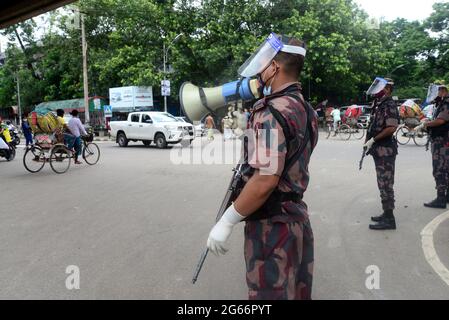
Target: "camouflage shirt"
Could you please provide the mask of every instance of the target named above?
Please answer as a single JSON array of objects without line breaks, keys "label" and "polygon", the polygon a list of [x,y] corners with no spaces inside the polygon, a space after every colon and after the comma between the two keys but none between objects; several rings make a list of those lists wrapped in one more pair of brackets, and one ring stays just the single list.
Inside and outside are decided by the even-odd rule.
[{"label": "camouflage shirt", "polygon": [[[442,128],[447,128],[449,121],[449,97],[446,97],[443,101],[438,104],[437,105],[434,112],[434,118],[436,119],[440,119],[445,121],[445,127],[442,127],[441,130],[447,130]],[[448,130],[445,135],[444,137],[438,137],[437,139],[443,140],[448,143],[449,139],[449,130]],[[431,139],[434,140],[436,139]]]},{"label": "camouflage shirt", "polygon": [[[308,142],[303,152],[295,163],[293,163],[288,171],[284,173],[286,162],[294,153],[298,151],[298,146],[294,149],[287,146],[286,138],[281,125],[273,115],[269,108],[270,105],[281,114],[286,121],[290,134],[298,137],[298,144],[301,145],[304,140],[307,128],[307,112],[301,92],[301,87],[299,83],[295,82],[286,84],[273,93],[273,95],[280,94],[281,96],[269,99],[267,104],[264,99],[259,100],[254,106],[254,110],[251,115],[249,120],[248,127],[255,136],[256,143],[253,149],[249,148],[248,157],[248,161],[251,167],[259,170],[260,174],[275,175],[281,177],[280,181],[278,185],[278,190],[284,193],[295,193],[302,197],[308,186],[309,180],[309,175],[308,166],[312,152],[317,143],[318,137],[318,125],[316,114],[310,120],[313,132],[309,137],[313,137],[313,141]],[[281,94],[288,92],[290,94],[300,97],[300,101],[290,96]],[[283,205],[283,211],[297,211],[293,208],[287,209]],[[303,202],[300,207],[307,212],[307,208]],[[246,175],[245,180],[251,177]]]},{"label": "camouflage shirt", "polygon": [[[368,131],[369,138],[373,138],[380,134],[382,131],[388,127],[398,127],[400,119],[399,111],[397,105],[391,97],[385,97],[374,104],[371,122]],[[389,137],[375,142],[371,150],[371,154],[378,157],[393,156],[397,155],[397,143],[394,137]]]}]

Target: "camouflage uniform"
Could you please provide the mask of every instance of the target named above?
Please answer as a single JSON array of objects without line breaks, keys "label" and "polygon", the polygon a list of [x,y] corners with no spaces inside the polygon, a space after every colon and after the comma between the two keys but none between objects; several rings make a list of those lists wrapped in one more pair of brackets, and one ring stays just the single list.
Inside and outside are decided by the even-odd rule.
[{"label": "camouflage uniform", "polygon": [[[380,141],[376,141],[370,151],[375,163],[377,177],[377,181],[383,208],[384,211],[390,210],[394,210],[395,206],[394,189],[395,162],[398,151],[397,141],[393,136]],[[399,112],[396,104],[391,97],[385,97],[374,105],[371,124],[368,130],[368,137],[373,138],[382,132],[386,127],[397,127],[399,124]]]},{"label": "camouflage uniform", "polygon": [[[283,299],[311,299],[314,255],[313,250],[313,235],[307,211],[307,206],[301,199],[308,186],[309,179],[308,166],[311,154],[317,143],[317,120],[315,114],[310,120],[312,129],[311,138],[297,161],[291,162],[289,168],[285,168],[288,159],[301,149],[290,149],[281,125],[275,118],[267,105],[262,99],[257,102],[251,115],[248,126],[259,139],[258,130],[275,130],[274,139],[260,139],[268,150],[270,163],[278,162],[276,168],[268,168],[254,159],[249,159],[250,166],[254,169],[258,169],[261,174],[276,175],[281,177],[276,192],[287,193],[295,195],[297,200],[280,201],[279,212],[264,218],[258,218],[256,213],[250,216],[245,227],[245,256],[247,272],[247,283],[249,291],[249,299],[253,300],[266,299],[270,300]],[[286,121],[290,133],[294,133],[303,142],[307,125],[307,115],[299,83],[290,83],[285,85],[273,94],[281,95],[271,100],[267,103],[280,113]],[[264,206],[266,211],[276,212],[275,208],[267,202]],[[301,98],[301,101],[283,94],[288,91]],[[252,174],[246,174],[245,180],[249,179]]]},{"label": "camouflage uniform", "polygon": [[439,103],[436,107],[434,115],[434,119],[442,119],[447,123],[439,128],[440,132],[439,135],[434,128],[430,130],[431,135],[432,149],[433,173],[436,183],[436,187],[439,197],[445,197],[447,191],[449,194],[449,131],[447,130],[449,119],[449,97],[446,97],[446,99]]}]

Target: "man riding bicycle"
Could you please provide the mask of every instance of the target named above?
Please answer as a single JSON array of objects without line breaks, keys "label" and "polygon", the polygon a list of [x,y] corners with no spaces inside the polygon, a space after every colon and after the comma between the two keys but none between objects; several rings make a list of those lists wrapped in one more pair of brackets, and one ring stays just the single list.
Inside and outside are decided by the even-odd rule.
[{"label": "man riding bicycle", "polygon": [[72,117],[69,121],[67,126],[69,130],[73,137],[74,138],[69,138],[68,148],[70,149],[75,148],[75,164],[83,164],[78,159],[82,152],[82,146],[81,135],[87,136],[88,134],[85,129],[81,121],[78,117],[79,112],[76,109],[71,112]]},{"label": "man riding bicycle", "polygon": [[337,106],[331,113],[331,115],[333,119],[334,137],[335,136],[337,135],[337,131],[338,127],[341,122],[341,113],[339,108]]}]

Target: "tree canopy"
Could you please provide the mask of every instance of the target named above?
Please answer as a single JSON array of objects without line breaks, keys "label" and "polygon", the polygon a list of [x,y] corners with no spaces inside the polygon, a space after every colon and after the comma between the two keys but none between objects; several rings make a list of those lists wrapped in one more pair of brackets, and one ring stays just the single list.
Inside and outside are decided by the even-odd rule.
[{"label": "tree canopy", "polygon": [[[19,78],[22,90],[21,98],[23,106],[31,106],[44,101],[78,98],[83,96],[81,37],[77,22],[78,10],[85,16],[88,50],[89,94],[107,96],[110,87],[134,85],[153,86],[156,97],[163,77],[163,46],[167,48],[168,63],[173,71],[168,76],[172,83],[171,103],[177,104],[177,92],[184,80],[203,86],[213,86],[237,79],[237,69],[272,31],[301,38],[307,43],[308,51],[305,68],[301,77],[305,97],[315,103],[327,99],[343,105],[364,100],[365,91],[375,76],[389,76],[395,79],[400,98],[424,98],[428,84],[438,79],[449,79],[449,3],[435,3],[432,15],[424,21],[408,21],[401,18],[391,22],[369,23],[369,16],[351,0],[169,0],[165,1],[151,0],[81,0],[76,5],[48,14],[45,31],[39,30],[36,20],[29,20],[1,31],[10,41],[5,53],[6,57],[4,66],[0,68],[0,107],[15,105],[17,100],[15,79]],[[178,34],[183,35],[173,42]]]}]

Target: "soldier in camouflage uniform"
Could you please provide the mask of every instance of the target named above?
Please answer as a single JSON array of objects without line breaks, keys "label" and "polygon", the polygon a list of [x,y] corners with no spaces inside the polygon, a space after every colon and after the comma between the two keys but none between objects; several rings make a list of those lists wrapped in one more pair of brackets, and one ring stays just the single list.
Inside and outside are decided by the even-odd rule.
[{"label": "soldier in camouflage uniform", "polygon": [[434,120],[420,125],[416,130],[426,129],[427,128],[430,134],[432,146],[433,174],[436,182],[437,198],[429,203],[425,203],[424,206],[432,208],[446,209],[449,202],[449,97],[447,85],[439,85],[438,96],[435,102]]},{"label": "soldier in camouflage uniform", "polygon": [[212,252],[223,253],[227,250],[223,246],[230,234],[233,226],[242,220],[246,220],[244,249],[246,263],[249,298],[253,300],[264,299],[311,299],[313,268],[313,235],[307,211],[307,206],[302,199],[309,182],[308,166],[312,152],[317,143],[318,135],[317,116],[303,98],[300,85],[297,81],[304,64],[305,46],[303,42],[290,37],[280,36],[278,40],[287,47],[287,52],[281,49],[277,54],[269,59],[258,74],[264,93],[264,98],[255,103],[249,122],[249,136],[253,136],[253,142],[246,148],[245,185],[234,203],[212,230],[209,237],[208,246]]},{"label": "soldier in camouflage uniform", "polygon": [[392,230],[396,229],[396,222],[393,212],[395,208],[394,186],[395,166],[396,157],[398,153],[398,147],[394,134],[399,124],[399,112],[396,104],[393,100],[391,96],[394,84],[391,79],[387,79],[377,78],[382,80],[382,84],[372,91],[368,90],[369,94],[375,95],[376,99],[373,104],[373,108],[371,120],[367,136],[367,140],[364,146],[373,157],[375,164],[378,186],[382,203],[383,213],[382,215],[370,218],[376,223],[369,226],[371,230]]}]

